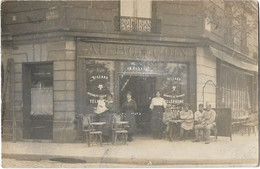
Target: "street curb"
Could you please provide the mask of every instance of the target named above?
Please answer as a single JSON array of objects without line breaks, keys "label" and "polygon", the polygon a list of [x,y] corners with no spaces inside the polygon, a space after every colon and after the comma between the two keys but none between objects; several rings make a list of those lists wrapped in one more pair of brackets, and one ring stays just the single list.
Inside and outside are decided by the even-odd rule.
[{"label": "street curb", "polygon": [[19,160],[32,161],[50,160],[56,158],[67,158],[78,159],[86,161],[86,163],[107,163],[128,164],[143,165],[147,166],[152,165],[159,165],[188,166],[190,165],[198,167],[201,166],[210,166],[214,165],[221,166],[238,166],[243,167],[241,166],[253,167],[258,166],[258,160],[256,159],[223,159],[225,160],[217,159],[212,159],[214,160],[208,159],[203,160],[199,159],[141,159],[127,158],[105,157],[97,157],[75,156],[53,155],[30,154],[7,154],[3,153],[1,158],[7,158]]}]

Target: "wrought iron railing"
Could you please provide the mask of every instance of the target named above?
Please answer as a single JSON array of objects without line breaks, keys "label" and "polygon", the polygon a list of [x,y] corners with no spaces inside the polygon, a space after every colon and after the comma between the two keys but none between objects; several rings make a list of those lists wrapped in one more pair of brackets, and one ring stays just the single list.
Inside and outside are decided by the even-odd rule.
[{"label": "wrought iron railing", "polygon": [[158,20],[156,20],[149,18],[131,17],[123,16],[119,16],[121,17],[115,17],[116,30],[118,31],[125,32],[143,32],[148,33],[150,32],[155,33],[159,33],[159,29],[158,23],[161,23],[156,21]]},{"label": "wrought iron railing", "polygon": [[152,28],[151,19],[147,18],[128,17],[122,16],[121,16],[120,19],[120,31],[131,32],[151,32],[151,26]]}]

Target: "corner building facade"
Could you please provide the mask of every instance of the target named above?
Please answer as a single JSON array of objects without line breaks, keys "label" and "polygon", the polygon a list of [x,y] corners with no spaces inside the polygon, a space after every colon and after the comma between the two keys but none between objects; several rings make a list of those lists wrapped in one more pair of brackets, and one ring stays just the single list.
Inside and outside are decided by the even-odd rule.
[{"label": "corner building facade", "polygon": [[[157,90],[161,91],[166,102],[171,105],[174,111],[179,111],[183,103],[189,103],[193,112],[199,104],[209,102],[214,107],[221,107],[232,108],[233,112],[244,111],[251,113],[257,113],[257,79],[257,27],[251,30],[252,36],[244,36],[248,30],[244,26],[243,18],[241,18],[240,29],[235,31],[228,26],[234,22],[224,15],[228,11],[232,13],[235,9],[230,9],[230,1],[204,1],[133,1],[126,2],[120,1],[54,2],[4,2],[2,6],[3,15],[2,30],[2,62],[4,94],[3,127],[3,140],[12,140],[15,136],[16,140],[49,140],[53,142],[78,142],[75,120],[81,114],[93,112],[99,95],[113,94],[117,111],[125,100],[126,91],[131,91],[138,107],[136,117],[138,132],[147,135],[150,121],[149,105]],[[245,5],[243,11],[247,21],[257,21],[257,5],[249,1]],[[13,72],[8,70],[13,67]]]}]

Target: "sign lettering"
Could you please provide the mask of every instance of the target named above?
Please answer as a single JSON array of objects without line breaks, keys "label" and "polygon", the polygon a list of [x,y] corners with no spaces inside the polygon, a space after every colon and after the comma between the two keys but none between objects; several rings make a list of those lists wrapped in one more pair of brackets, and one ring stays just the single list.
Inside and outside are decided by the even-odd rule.
[{"label": "sign lettering", "polygon": [[181,59],[187,61],[193,61],[194,53],[195,53],[193,48],[183,47],[174,47],[152,46],[130,45],[115,44],[117,45],[111,44],[91,43],[87,43],[83,42],[78,44],[78,56],[82,57],[91,56],[102,56],[109,57],[107,56],[126,58],[131,57],[143,59],[147,58],[148,59],[162,59],[162,57],[177,59]]}]

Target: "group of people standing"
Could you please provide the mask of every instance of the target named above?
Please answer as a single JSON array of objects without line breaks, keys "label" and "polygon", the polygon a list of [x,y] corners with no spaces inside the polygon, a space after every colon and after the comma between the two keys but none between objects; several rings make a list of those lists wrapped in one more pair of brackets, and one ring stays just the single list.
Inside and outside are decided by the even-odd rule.
[{"label": "group of people standing", "polygon": [[[97,106],[95,113],[96,113],[96,121],[106,122],[104,126],[102,128],[102,132],[103,138],[107,141],[111,141],[112,137],[112,131],[113,119],[116,112],[115,107],[113,101],[113,97],[110,93],[107,97],[107,100],[105,100],[103,95],[100,95],[99,98]],[[128,121],[128,129],[127,127],[128,133],[128,141],[132,141],[133,139],[133,135],[136,128],[135,114],[134,114],[137,110],[137,106],[135,101],[133,99],[132,101],[132,96],[131,92],[128,92],[126,96],[126,100],[123,104],[119,112],[123,114],[121,121]]]},{"label": "group of people standing", "polygon": [[[194,141],[199,141],[199,130],[205,131],[205,137],[206,141],[205,143],[209,143],[210,130],[215,126],[215,118],[216,114],[214,110],[211,109],[211,105],[207,104],[205,110],[203,104],[199,104],[199,110],[194,113],[190,110],[188,104],[184,104],[182,109],[179,114],[179,117],[181,121],[180,130],[180,138],[182,139],[187,131],[191,131],[194,129],[196,137]],[[165,127],[165,123],[169,123],[173,118],[168,119],[165,121],[164,116],[168,113],[174,113],[172,112],[167,112],[167,104],[165,100],[161,96],[160,91],[156,91],[156,97],[153,98],[150,105],[150,108],[152,112],[151,117],[151,127],[152,135],[154,139],[161,139],[163,136],[163,131]],[[105,101],[104,96],[100,96],[98,101],[97,108],[95,112],[97,117],[97,121],[102,121],[107,123],[103,126],[102,130],[104,138],[111,141],[112,132],[113,114],[116,113],[115,108],[113,102],[113,95],[108,95]],[[132,141],[134,133],[136,129],[136,125],[135,114],[137,110],[137,106],[136,102],[132,98],[132,93],[128,92],[126,96],[126,101],[122,105],[119,112],[123,114],[121,121],[128,121],[128,141]]]}]

